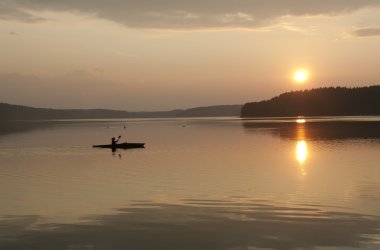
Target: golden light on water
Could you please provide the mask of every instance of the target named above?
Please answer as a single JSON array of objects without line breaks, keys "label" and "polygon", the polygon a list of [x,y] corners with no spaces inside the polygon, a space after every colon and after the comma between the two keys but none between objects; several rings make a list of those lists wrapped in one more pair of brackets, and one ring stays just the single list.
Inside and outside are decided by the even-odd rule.
[{"label": "golden light on water", "polygon": [[305,161],[307,157],[307,145],[305,141],[303,140],[297,142],[296,155],[297,161],[301,164],[303,164]]},{"label": "golden light on water", "polygon": [[304,123],[307,121],[304,119],[297,119],[296,122],[299,123]]},{"label": "golden light on water", "polygon": [[302,140],[301,140],[297,142],[296,151],[296,158],[299,164],[301,173],[302,175],[306,175],[305,169],[304,169],[303,165],[307,158],[308,151],[307,149],[307,145],[306,141]]}]

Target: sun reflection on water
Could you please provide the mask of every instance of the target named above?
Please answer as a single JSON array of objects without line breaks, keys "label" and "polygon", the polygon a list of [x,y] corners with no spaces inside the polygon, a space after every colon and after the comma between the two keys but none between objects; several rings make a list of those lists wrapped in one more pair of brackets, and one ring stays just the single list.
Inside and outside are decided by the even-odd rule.
[{"label": "sun reflection on water", "polygon": [[303,140],[297,142],[296,155],[297,160],[301,166],[304,163],[307,157],[307,145],[305,141]]},{"label": "sun reflection on water", "polygon": [[298,119],[296,120],[297,124],[297,136],[296,155],[296,160],[297,160],[299,164],[298,165],[301,175],[305,176],[306,174],[305,168],[304,164],[307,158],[308,152],[308,150],[306,140],[305,121],[305,119]]},{"label": "sun reflection on water", "polygon": [[307,121],[304,119],[297,119],[296,122],[300,124],[304,123]]},{"label": "sun reflection on water", "polygon": [[306,175],[306,172],[304,166],[304,162],[306,161],[307,157],[307,145],[306,141],[302,140],[301,140],[297,142],[296,151],[296,158],[299,164],[300,171],[302,175]]}]

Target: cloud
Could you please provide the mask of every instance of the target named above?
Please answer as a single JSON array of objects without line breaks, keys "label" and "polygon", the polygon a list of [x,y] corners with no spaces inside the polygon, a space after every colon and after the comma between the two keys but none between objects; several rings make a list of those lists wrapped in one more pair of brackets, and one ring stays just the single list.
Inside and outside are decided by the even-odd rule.
[{"label": "cloud", "polygon": [[365,37],[380,36],[380,28],[358,28],[351,32],[352,35],[359,37]]},{"label": "cloud", "polygon": [[[338,15],[355,11],[364,8],[380,6],[380,2],[376,0],[339,0],[321,1],[299,0],[233,0],[197,0],[193,1],[183,0],[127,0],[123,1],[117,0],[69,0],[63,1],[33,0],[0,1],[0,18],[5,19],[15,19],[28,22],[35,21],[37,17],[28,13],[35,13],[42,10],[55,11],[65,11],[95,15],[100,18],[116,22],[131,28],[172,29],[191,29],[236,27],[253,28],[264,27],[271,24],[277,19],[284,16]],[[7,7],[1,7],[5,3]]]},{"label": "cloud", "polygon": [[8,32],[8,35],[13,36],[19,36],[20,34],[16,32],[12,31]]},{"label": "cloud", "polygon": [[29,13],[28,12],[17,8],[11,7],[6,7],[4,3],[0,1],[0,19],[7,20],[18,20],[20,21],[32,23],[42,21],[46,19],[34,15]]}]

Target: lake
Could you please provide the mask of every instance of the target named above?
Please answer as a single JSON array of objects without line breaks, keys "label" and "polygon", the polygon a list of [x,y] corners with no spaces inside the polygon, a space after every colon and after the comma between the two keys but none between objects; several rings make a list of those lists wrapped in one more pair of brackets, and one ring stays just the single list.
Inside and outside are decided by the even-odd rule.
[{"label": "lake", "polygon": [[[338,117],[249,119],[219,118],[37,121],[33,122],[0,122],[0,249],[36,249],[40,250],[103,249],[115,250],[128,249],[233,249],[380,249],[380,117]],[[91,148],[95,144],[105,144],[121,134],[121,141],[146,142],[146,149],[115,150]]]}]

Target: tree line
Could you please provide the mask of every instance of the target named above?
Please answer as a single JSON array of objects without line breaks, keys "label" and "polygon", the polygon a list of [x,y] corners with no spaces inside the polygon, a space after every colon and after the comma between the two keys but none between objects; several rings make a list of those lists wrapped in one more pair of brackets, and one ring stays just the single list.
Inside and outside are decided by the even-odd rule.
[{"label": "tree line", "polygon": [[299,116],[346,116],[369,115],[380,115],[380,86],[374,86],[349,88],[343,87],[329,87],[307,90],[295,91],[284,93],[269,100],[247,103],[242,107],[241,114],[242,117],[276,117]]}]

